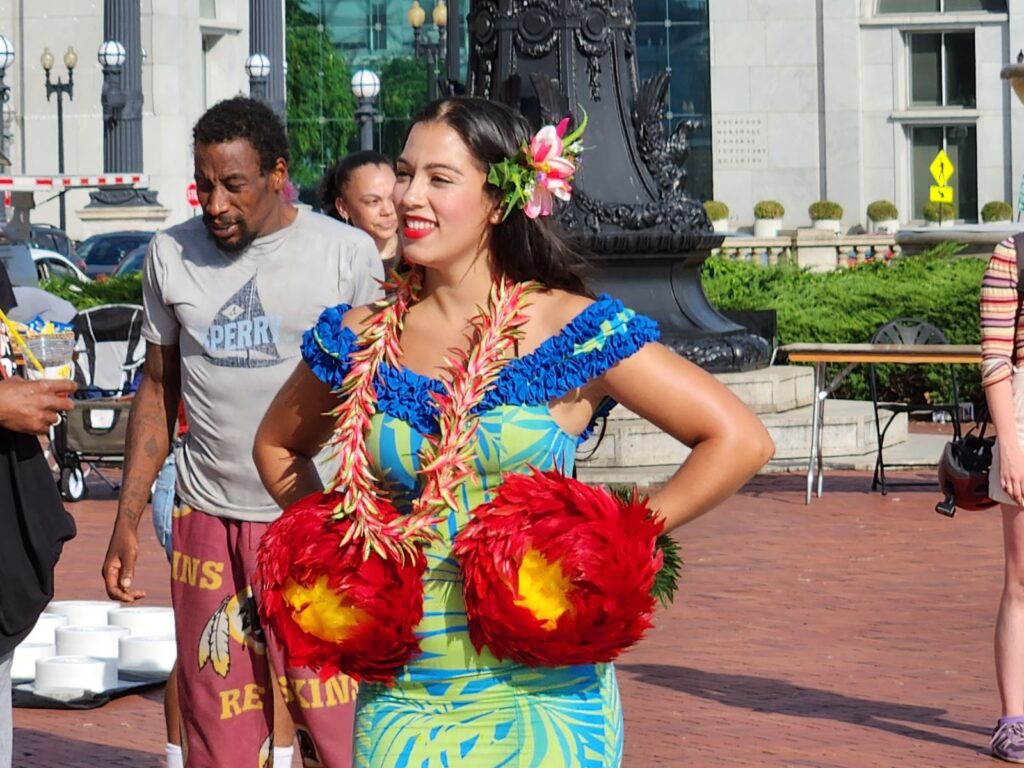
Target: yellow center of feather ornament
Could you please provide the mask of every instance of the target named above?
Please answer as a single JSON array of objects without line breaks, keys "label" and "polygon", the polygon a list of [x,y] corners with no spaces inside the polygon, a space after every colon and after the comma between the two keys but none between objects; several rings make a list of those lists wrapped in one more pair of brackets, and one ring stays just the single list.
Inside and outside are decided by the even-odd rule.
[{"label": "yellow center of feather ornament", "polygon": [[525,552],[518,571],[518,598],[513,603],[530,611],[542,624],[543,630],[552,631],[557,627],[558,619],[566,613],[575,616],[575,611],[567,595],[573,588],[570,578],[563,572],[560,561],[549,563],[543,555],[535,549],[530,549]]},{"label": "yellow center of feather ornament", "polygon": [[350,600],[342,593],[337,592],[328,585],[327,575],[320,575],[311,586],[306,587],[289,578],[282,587],[282,596],[290,607],[293,619],[303,631],[323,640],[338,643],[348,638],[361,622],[368,618],[368,614],[352,604]]}]

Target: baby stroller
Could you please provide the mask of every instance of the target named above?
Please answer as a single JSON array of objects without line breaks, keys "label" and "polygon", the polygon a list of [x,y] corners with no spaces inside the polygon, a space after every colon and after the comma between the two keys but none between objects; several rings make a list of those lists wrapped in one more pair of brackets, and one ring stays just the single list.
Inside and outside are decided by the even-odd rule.
[{"label": "baby stroller", "polygon": [[74,396],[75,406],[52,431],[53,457],[59,469],[59,487],[62,497],[68,501],[78,501],[87,494],[85,476],[91,468],[113,491],[119,487],[99,470],[104,467],[120,467],[123,463],[129,412],[145,355],[145,343],[141,336],[144,307],[132,304],[110,304],[83,310],[73,320],[76,342],[75,378],[79,386]]}]

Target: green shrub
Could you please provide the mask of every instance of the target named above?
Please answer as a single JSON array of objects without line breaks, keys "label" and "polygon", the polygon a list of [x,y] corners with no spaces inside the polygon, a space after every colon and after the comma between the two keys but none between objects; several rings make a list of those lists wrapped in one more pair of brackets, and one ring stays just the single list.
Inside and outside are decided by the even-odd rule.
[{"label": "green shrub", "polygon": [[896,207],[892,202],[885,200],[877,200],[869,204],[867,208],[867,215],[869,220],[876,222],[898,219],[898,211]]},{"label": "green shrub", "polygon": [[[771,308],[777,310],[779,344],[811,342],[866,343],[878,327],[897,317],[917,317],[933,323],[955,344],[980,344],[979,296],[981,277],[987,263],[981,259],[955,257],[963,245],[956,243],[944,243],[923,254],[896,258],[890,264],[870,263],[856,268],[814,273],[793,265],[761,266],[755,263],[711,258],[702,267],[702,282],[712,305],[724,310],[759,309]],[[879,366],[882,377],[895,385],[881,397],[915,400],[952,397],[947,386],[949,370],[941,366]],[[870,400],[866,366],[858,366],[840,386],[837,397]],[[961,398],[982,402],[979,371],[976,366],[957,366]],[[830,366],[829,377],[835,376],[843,365]]]},{"label": "green shrub", "polygon": [[955,216],[955,210],[951,204],[947,203],[936,203],[930,202],[925,204],[923,211],[924,219],[930,222],[934,222],[952,220]]},{"label": "green shrub", "polygon": [[142,304],[141,273],[135,273],[122,276],[111,277],[104,280],[85,283],[66,278],[56,278],[43,281],[39,287],[70,302],[79,310],[106,304],[121,303]]},{"label": "green shrub", "polygon": [[780,202],[772,200],[765,200],[757,203],[754,208],[754,215],[756,219],[780,219],[785,215],[785,210]]},{"label": "green shrub", "polygon": [[841,220],[843,213],[843,208],[837,203],[826,200],[813,202],[808,210],[811,221],[828,220]]},{"label": "green shrub", "polygon": [[1007,203],[1003,201],[992,201],[985,204],[981,211],[981,217],[983,222],[989,222],[1008,221],[1012,220],[1012,207]]},{"label": "green shrub", "polygon": [[708,200],[703,203],[703,207],[712,221],[725,220],[729,218],[729,209],[727,205],[721,202],[713,200]]}]

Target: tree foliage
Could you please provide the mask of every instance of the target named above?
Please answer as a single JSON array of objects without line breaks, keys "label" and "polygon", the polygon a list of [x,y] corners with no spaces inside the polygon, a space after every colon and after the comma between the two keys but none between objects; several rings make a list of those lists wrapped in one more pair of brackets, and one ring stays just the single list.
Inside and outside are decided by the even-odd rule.
[{"label": "tree foliage", "polygon": [[303,9],[298,0],[286,0],[287,72],[287,118],[291,155],[290,177],[299,187],[312,187],[316,185],[325,167],[348,152],[351,138],[356,134],[355,99],[351,92],[349,67],[343,57],[338,54],[330,37],[315,15]]},{"label": "tree foliage", "polygon": [[394,159],[400,154],[410,119],[427,101],[426,71],[424,63],[411,57],[395,57],[384,62],[380,68],[381,92],[379,99],[380,109],[383,119],[381,135],[381,151]]}]

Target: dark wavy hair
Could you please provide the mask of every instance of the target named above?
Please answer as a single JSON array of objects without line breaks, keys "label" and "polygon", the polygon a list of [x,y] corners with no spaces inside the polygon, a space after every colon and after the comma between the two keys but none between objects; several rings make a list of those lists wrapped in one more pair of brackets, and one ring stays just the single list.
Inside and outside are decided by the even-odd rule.
[{"label": "dark wavy hair", "polygon": [[349,154],[327,169],[318,186],[318,196],[321,208],[321,212],[340,221],[342,216],[336,210],[335,201],[341,195],[351,176],[357,169],[369,165],[382,165],[391,168],[393,163],[386,155],[372,150],[362,150]]},{"label": "dark wavy hair", "polygon": [[[585,282],[586,264],[580,252],[570,244],[550,217],[529,218],[518,208],[493,228],[491,242],[494,270],[515,281],[536,280],[547,287],[593,297]],[[456,96],[440,99],[428,104],[414,116],[410,128],[421,122],[433,122],[445,124],[457,133],[486,173],[492,165],[516,154],[524,143],[528,143],[533,132],[526,118],[518,112],[500,103],[477,98]],[[487,184],[489,194],[500,201],[502,191]]]},{"label": "dark wavy hair", "polygon": [[217,144],[240,139],[247,140],[259,155],[261,173],[266,174],[272,170],[279,158],[289,163],[289,147],[286,129],[281,119],[265,104],[258,100],[239,96],[219,102],[205,112],[196,123],[193,129],[193,149],[201,145]]}]

